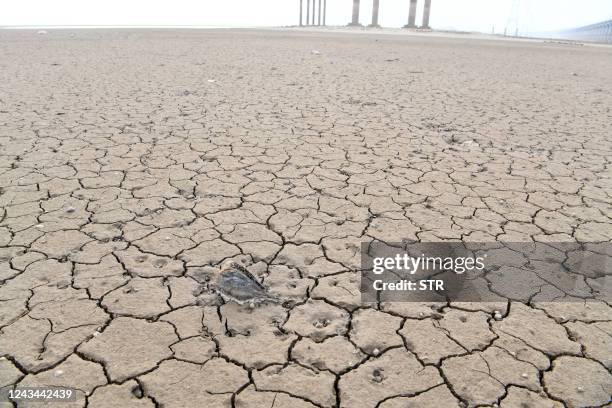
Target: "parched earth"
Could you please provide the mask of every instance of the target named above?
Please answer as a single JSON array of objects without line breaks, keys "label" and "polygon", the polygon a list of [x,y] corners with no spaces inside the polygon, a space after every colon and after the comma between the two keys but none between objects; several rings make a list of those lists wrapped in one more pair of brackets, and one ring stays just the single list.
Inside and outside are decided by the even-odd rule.
[{"label": "parched earth", "polygon": [[[612,309],[606,301],[541,303],[361,303],[359,291],[360,243],[368,240],[561,241],[612,241],[612,48],[538,41],[506,41],[435,36],[232,30],[49,31],[45,35],[30,31],[0,31],[0,387],[66,386],[78,389],[77,402],[47,405],[85,407],[382,407],[559,407],[606,406],[612,393]],[[232,257],[244,261],[271,291],[292,303],[251,308],[223,302],[205,289],[220,262]]]}]

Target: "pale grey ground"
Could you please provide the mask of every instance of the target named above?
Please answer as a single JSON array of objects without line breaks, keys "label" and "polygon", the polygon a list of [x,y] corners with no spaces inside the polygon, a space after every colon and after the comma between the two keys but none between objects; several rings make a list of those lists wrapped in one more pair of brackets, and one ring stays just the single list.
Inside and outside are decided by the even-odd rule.
[{"label": "pale grey ground", "polygon": [[[496,241],[612,241],[612,112],[612,48],[568,44],[389,35],[384,36],[271,31],[88,31],[0,31],[0,352],[0,386],[63,385],[79,389],[79,400],[70,406],[109,407],[442,407],[465,406],[541,407],[605,406],[612,392],[612,308],[602,301],[543,304],[404,304],[362,305],[358,294],[359,242],[373,238],[394,241],[402,239]],[[253,309],[221,303],[201,288],[221,260],[241,257],[274,293],[295,301],[295,306],[268,305]]]}]

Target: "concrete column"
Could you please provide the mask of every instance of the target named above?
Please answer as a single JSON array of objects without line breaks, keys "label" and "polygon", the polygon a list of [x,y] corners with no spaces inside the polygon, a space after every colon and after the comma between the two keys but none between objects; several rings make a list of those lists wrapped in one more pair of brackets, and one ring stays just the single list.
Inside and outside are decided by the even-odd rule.
[{"label": "concrete column", "polygon": [[360,1],[361,0],[353,0],[352,19],[350,23],[349,22],[349,26],[362,26],[359,22]]},{"label": "concrete column", "polygon": [[323,0],[323,26],[327,25],[326,24],[326,4],[327,0]]},{"label": "concrete column", "polygon": [[321,24],[322,11],[321,6],[321,0],[318,0],[318,16],[317,25],[320,26]]},{"label": "concrete column", "polygon": [[310,23],[310,0],[307,0],[306,11],[306,25],[309,25]]},{"label": "concrete column", "polygon": [[299,16],[299,26],[303,26],[303,0],[300,0],[299,5],[300,5]]},{"label": "concrete column", "polygon": [[404,26],[404,28],[415,28],[416,26],[415,22],[416,18],[417,0],[410,0],[409,11],[408,21],[407,25]]},{"label": "concrete column", "polygon": [[423,15],[422,25],[421,28],[427,29],[431,28],[429,26],[429,22],[431,6],[431,0],[425,0]]},{"label": "concrete column", "polygon": [[378,23],[379,11],[379,0],[373,0],[372,19],[372,23],[371,21],[370,27],[381,27]]}]

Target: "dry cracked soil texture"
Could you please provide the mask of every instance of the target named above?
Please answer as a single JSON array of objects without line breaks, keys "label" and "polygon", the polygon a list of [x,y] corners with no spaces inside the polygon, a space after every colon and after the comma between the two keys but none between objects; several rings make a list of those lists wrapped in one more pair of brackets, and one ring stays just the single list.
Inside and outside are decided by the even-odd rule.
[{"label": "dry cracked soil texture", "polygon": [[[611,48],[537,41],[494,41],[456,37],[233,30],[50,31],[42,36],[34,31],[2,31],[0,44],[0,387],[50,385],[75,387],[79,397],[66,407],[368,407],[558,407],[607,406],[612,392],[612,313],[607,301],[552,303],[361,303],[359,291],[359,243],[370,240],[557,241],[612,241],[612,75]],[[223,302],[205,289],[219,263],[231,257],[244,262],[272,292],[293,302],[251,308]]]}]

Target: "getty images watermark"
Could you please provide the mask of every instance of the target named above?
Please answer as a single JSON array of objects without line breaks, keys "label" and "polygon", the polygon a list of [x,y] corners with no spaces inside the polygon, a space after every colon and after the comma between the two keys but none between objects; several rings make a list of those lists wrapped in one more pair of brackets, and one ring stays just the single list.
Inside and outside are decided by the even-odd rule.
[{"label": "getty images watermark", "polygon": [[475,243],[449,242],[426,243],[373,241],[362,243],[361,293],[363,302],[418,302],[477,301],[494,302],[512,300],[525,302],[540,301],[610,301],[610,289],[612,273],[612,245],[608,243]]}]

